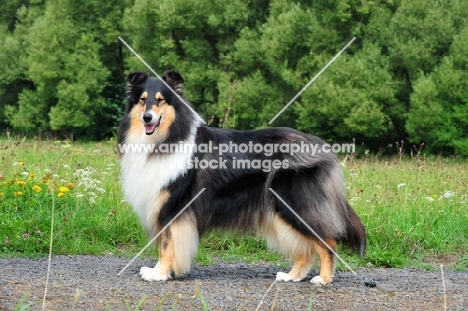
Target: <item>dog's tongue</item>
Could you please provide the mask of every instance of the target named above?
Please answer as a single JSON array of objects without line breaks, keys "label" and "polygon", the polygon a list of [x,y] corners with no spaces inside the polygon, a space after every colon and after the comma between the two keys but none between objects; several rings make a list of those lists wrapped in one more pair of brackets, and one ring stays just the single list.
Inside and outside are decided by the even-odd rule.
[{"label": "dog's tongue", "polygon": [[157,125],[158,124],[145,124],[145,130],[146,134],[150,135],[151,134],[153,133]]}]

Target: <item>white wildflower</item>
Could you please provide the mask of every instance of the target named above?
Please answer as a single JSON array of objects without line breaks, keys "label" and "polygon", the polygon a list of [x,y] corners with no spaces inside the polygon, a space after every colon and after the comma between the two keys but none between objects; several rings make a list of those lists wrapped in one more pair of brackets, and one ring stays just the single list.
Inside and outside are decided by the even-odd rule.
[{"label": "white wildflower", "polygon": [[70,165],[66,164],[65,164],[62,166],[66,169],[70,169]]},{"label": "white wildflower", "polygon": [[20,174],[24,177],[28,177],[29,176],[29,172],[25,171]]},{"label": "white wildflower", "polygon": [[85,169],[79,169],[75,171],[74,176],[76,178],[78,178],[78,188],[81,188],[86,195],[82,195],[79,197],[86,196],[90,204],[95,204],[98,196],[95,192],[99,192],[101,194],[106,192],[101,186],[101,181],[93,177],[96,175],[96,170],[90,166]]},{"label": "white wildflower", "polygon": [[434,202],[435,201],[433,197],[425,197],[426,200],[430,202]]},{"label": "white wildflower", "polygon": [[398,190],[399,189],[406,186],[406,183],[401,183],[397,185]]},{"label": "white wildflower", "polygon": [[454,192],[452,191],[450,191],[446,190],[439,198],[439,200],[443,198],[448,199],[453,197],[454,196]]}]

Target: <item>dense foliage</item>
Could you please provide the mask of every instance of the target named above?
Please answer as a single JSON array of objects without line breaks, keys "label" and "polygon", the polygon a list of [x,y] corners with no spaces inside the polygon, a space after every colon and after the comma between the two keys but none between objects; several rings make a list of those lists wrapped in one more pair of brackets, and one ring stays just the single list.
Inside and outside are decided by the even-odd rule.
[{"label": "dense foliage", "polygon": [[100,139],[114,135],[124,104],[124,77],[131,70],[148,70],[117,38],[122,36],[159,74],[168,68],[180,71],[186,79],[186,95],[200,114],[208,120],[215,114],[213,125],[244,129],[265,127],[276,114],[354,36],[358,39],[270,126],[288,126],[320,136],[329,141],[350,141],[354,138],[376,151],[382,148],[395,150],[394,142],[404,140],[418,145],[423,142],[432,153],[468,155],[468,0],[326,0],[322,1],[198,0],[128,0],[122,1],[20,0],[3,0],[0,6],[0,132],[9,129],[35,135],[54,133],[89,139]]}]

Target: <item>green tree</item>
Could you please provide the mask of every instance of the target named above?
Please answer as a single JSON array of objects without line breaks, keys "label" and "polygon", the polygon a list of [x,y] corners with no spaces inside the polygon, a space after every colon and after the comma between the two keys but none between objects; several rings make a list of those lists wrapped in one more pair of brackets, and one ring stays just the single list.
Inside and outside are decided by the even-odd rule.
[{"label": "green tree", "polygon": [[25,5],[28,1],[5,1],[0,5],[1,11],[5,14],[0,14],[0,84],[0,131],[8,126],[7,118],[8,114],[8,105],[17,105],[19,95],[23,89],[32,89],[34,87],[27,74],[27,65],[25,55],[26,37],[28,29],[32,24],[37,16],[41,14],[43,10],[43,4],[32,4],[27,7]]},{"label": "green tree", "polygon": [[408,114],[407,128],[411,140],[416,142],[421,141],[425,142],[434,153],[452,153],[468,155],[468,62],[466,58],[468,51],[468,29],[466,25],[461,32],[455,36],[452,44],[446,56],[442,59],[441,63],[432,73],[417,80],[411,98],[411,107]]},{"label": "green tree", "polygon": [[[232,1],[176,0],[163,0],[156,4],[149,0],[136,0],[133,6],[125,11],[124,22],[128,41],[150,66],[160,74],[167,69],[173,69],[181,72],[186,81],[186,95],[197,109],[206,117],[217,111],[216,106],[219,102],[221,106],[225,107],[225,98],[220,97],[220,90],[218,83],[223,72],[231,70],[231,52],[240,31],[248,26],[255,27],[261,23],[263,19],[265,2],[257,0],[245,1],[236,0]],[[127,51],[127,67],[133,70],[138,69],[148,71],[140,61]]]},{"label": "green tree", "polygon": [[28,76],[34,84],[36,90],[24,90],[19,97],[17,110],[10,114],[10,121],[14,127],[20,128],[31,132],[35,130],[44,131],[49,129],[70,132],[90,125],[94,116],[102,110],[103,100],[99,95],[103,88],[108,73],[99,60],[98,50],[92,34],[80,31],[73,19],[74,6],[66,0],[47,1],[44,14],[36,19],[29,30],[26,38],[28,43],[26,61],[28,65]]},{"label": "green tree", "polygon": [[379,47],[372,44],[365,44],[363,48],[353,56],[343,55],[330,67],[304,95],[302,100],[294,106],[298,114],[297,127],[303,130],[314,133],[329,140],[350,141],[354,138],[359,141],[371,141],[383,143],[395,132],[390,119],[385,112],[385,106],[394,104],[394,93],[392,77],[388,70],[389,65],[386,59],[381,57]]},{"label": "green tree", "polygon": [[32,132],[53,131],[96,139],[112,136],[124,106],[124,78],[128,71],[148,69],[116,38],[121,35],[159,74],[170,68],[181,72],[186,81],[186,96],[207,120],[214,114],[226,120],[221,126],[248,129],[264,127],[353,36],[358,38],[272,125],[289,126],[335,141],[356,139],[375,151],[395,141],[423,142],[434,152],[468,154],[466,73],[468,2],[461,0],[428,1],[424,0],[374,1],[347,0],[307,1],[278,0],[274,1],[249,0],[245,1],[163,0],[156,3],[149,0],[133,0],[102,2],[96,0],[75,2],[68,0],[4,0],[0,6],[5,12],[17,12],[0,16],[0,130],[10,126],[17,130]]},{"label": "green tree", "polygon": [[[11,57],[13,53],[18,52],[18,62],[22,66],[11,66],[16,70],[10,78],[15,81],[25,79],[28,83],[23,83],[16,91],[17,100],[5,100],[6,119],[15,129],[33,133],[42,133],[49,130],[70,134],[75,134],[81,137],[98,138],[109,136],[115,129],[123,109],[124,95],[123,82],[124,78],[123,65],[123,57],[117,41],[117,35],[125,3],[102,4],[97,1],[89,1],[85,3],[63,0],[48,0],[42,10],[37,10],[34,6],[21,8],[17,14],[18,22],[12,35],[6,38],[4,42],[7,57]],[[21,47],[7,42],[15,39],[23,43]]]}]

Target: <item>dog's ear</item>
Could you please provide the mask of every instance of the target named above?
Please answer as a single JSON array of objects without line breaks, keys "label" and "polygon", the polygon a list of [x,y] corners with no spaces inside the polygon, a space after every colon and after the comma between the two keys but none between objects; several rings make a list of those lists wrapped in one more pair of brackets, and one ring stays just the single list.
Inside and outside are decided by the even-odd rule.
[{"label": "dog's ear", "polygon": [[178,72],[170,70],[163,73],[162,79],[172,88],[179,94],[182,95],[183,93],[183,87],[184,79]]},{"label": "dog's ear", "polygon": [[144,72],[140,71],[136,71],[129,74],[126,79],[126,93],[128,102],[127,109],[130,109],[131,106],[138,102],[140,96],[144,90],[143,84],[145,83],[148,78],[148,75]]},{"label": "dog's ear", "polygon": [[127,76],[126,80],[127,84],[131,85],[135,85],[144,83],[148,78],[148,76],[145,72],[139,71],[134,71],[136,72],[132,72]]}]

